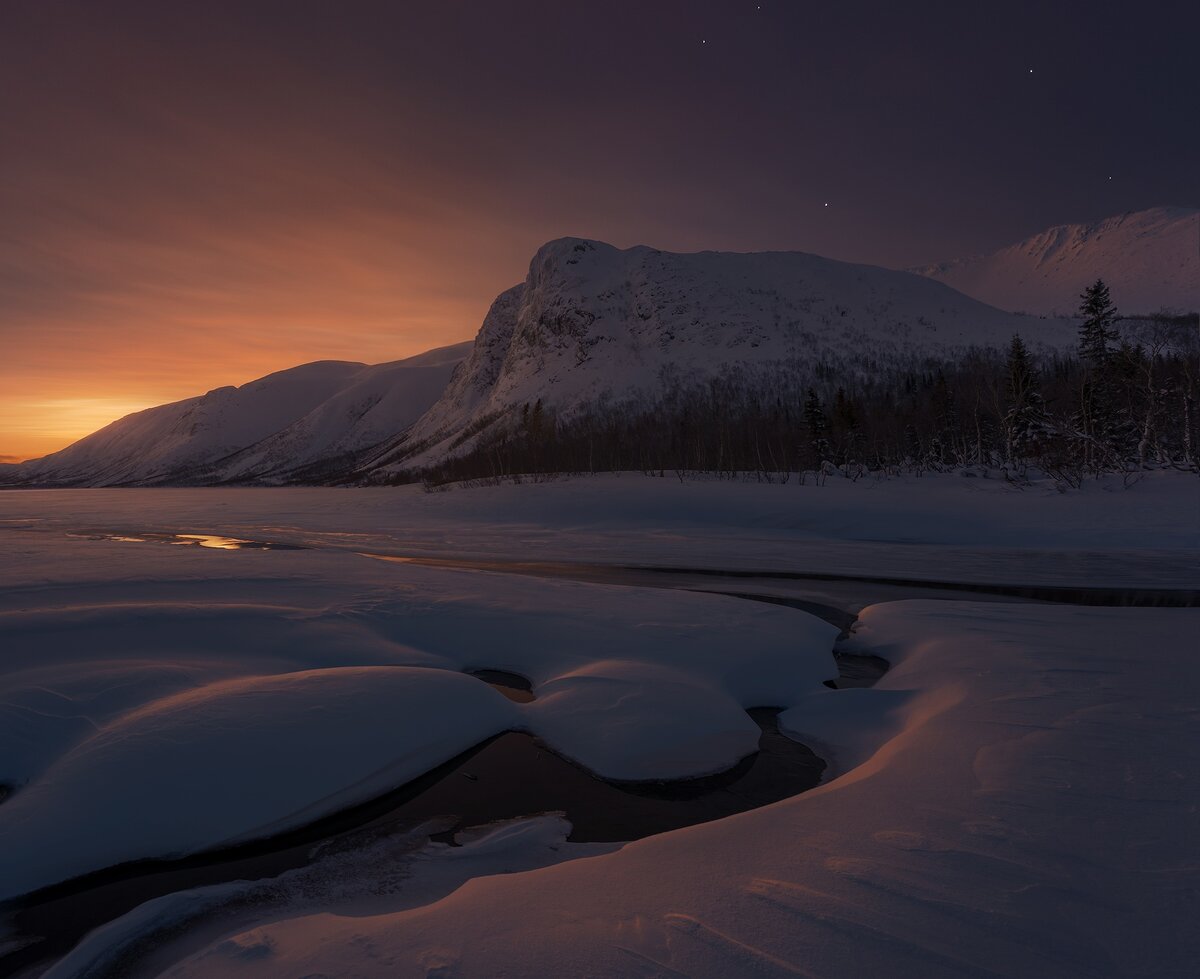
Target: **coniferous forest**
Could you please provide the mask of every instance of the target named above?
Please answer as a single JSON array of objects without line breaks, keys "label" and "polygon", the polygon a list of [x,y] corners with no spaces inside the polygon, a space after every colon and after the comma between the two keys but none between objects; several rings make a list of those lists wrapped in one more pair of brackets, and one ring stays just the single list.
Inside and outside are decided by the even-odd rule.
[{"label": "coniferous forest", "polygon": [[692,474],[771,481],[985,468],[1015,479],[1042,473],[1071,488],[1090,476],[1116,472],[1131,478],[1151,468],[1197,469],[1200,380],[1200,321],[1195,314],[1119,317],[1103,281],[1098,281],[1081,296],[1078,346],[1074,351],[1038,357],[1025,337],[1014,335],[1006,351],[977,349],[956,360],[930,361],[869,377],[839,377],[820,370],[802,371],[790,366],[752,379],[731,375],[692,385],[674,384],[655,401],[595,407],[559,419],[539,401],[524,406],[519,416],[492,428],[468,451],[430,468],[388,477],[392,481],[422,480],[430,487],[466,480],[493,480],[562,473],[638,470],[682,477]]}]

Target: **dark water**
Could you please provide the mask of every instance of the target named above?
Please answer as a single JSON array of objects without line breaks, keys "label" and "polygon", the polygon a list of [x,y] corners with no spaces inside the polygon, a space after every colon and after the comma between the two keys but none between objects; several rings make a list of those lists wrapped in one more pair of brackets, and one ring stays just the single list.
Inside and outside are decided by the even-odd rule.
[{"label": "dark water", "polygon": [[482,669],[467,671],[469,675],[473,676],[490,685],[509,699],[518,703],[529,703],[535,699],[531,682],[526,678],[517,674],[499,670]]},{"label": "dark water", "polygon": [[[844,628],[865,605],[908,599],[935,599],[983,601],[1026,601],[1114,607],[1200,607],[1200,589],[1111,587],[946,581],[931,579],[815,572],[704,569],[666,566],[593,564],[574,562],[529,562],[408,556],[364,552],[363,557],[418,566],[488,571],[600,583],[693,590],[803,607],[797,600],[808,602],[807,610]],[[746,582],[787,585],[786,596],[773,596],[748,592]]]},{"label": "dark water", "polygon": [[[890,576],[799,571],[771,571],[681,567],[661,565],[625,565],[559,561],[526,561],[462,558],[359,552],[365,558],[427,567],[487,571],[590,582],[703,591],[766,600],[770,597],[746,592],[739,582],[787,583],[789,603],[799,608],[796,598],[809,602],[808,610],[843,627],[867,604],[912,598],[929,598],[1049,602],[1091,606],[1145,607],[1200,607],[1200,588],[1152,588],[971,582]],[[141,543],[150,542],[233,550],[307,550],[318,546],[236,538],[213,534],[144,532],[125,533],[92,530],[72,533],[67,536],[91,539]]]}]

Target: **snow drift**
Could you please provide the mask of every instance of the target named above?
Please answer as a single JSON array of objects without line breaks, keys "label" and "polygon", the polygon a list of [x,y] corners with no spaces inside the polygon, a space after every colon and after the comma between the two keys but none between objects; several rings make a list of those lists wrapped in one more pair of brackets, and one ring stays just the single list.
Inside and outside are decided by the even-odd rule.
[{"label": "snow drift", "polygon": [[[723,771],[758,749],[758,730],[744,710],[764,702],[797,705],[838,672],[831,652],[837,629],[803,612],[722,597],[455,572],[375,561],[348,550],[236,552],[17,533],[18,548],[30,547],[27,559],[0,570],[0,784],[15,789],[0,808],[0,901],[125,861],[183,855],[278,833],[383,794],[503,730],[526,730],[601,777],[626,780],[677,779]],[[540,699],[519,706],[462,670],[505,669],[531,678]],[[29,583],[67,576],[70,589]]]}]

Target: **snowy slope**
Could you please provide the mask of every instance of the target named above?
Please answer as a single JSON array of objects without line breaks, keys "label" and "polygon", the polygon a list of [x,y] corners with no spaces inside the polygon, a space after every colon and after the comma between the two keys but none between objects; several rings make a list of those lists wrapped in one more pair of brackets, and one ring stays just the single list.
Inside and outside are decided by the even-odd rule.
[{"label": "snowy slope", "polygon": [[349,362],[321,361],[278,372],[237,387],[220,387],[202,396],[141,411],[122,418],[58,452],[19,467],[23,475],[40,481],[102,485],[157,481],[223,457],[280,430],[336,393],[365,365]]},{"label": "snowy slope", "polygon": [[1072,314],[1077,307],[1080,292],[1099,277],[1107,282],[1119,311],[1130,313],[1150,313],[1163,307],[1186,312],[1200,311],[1200,208],[1164,207],[1115,216],[1090,224],[1076,224],[1054,227],[994,253],[912,269],[995,306],[1041,314]]},{"label": "snowy slope", "polygon": [[998,311],[927,279],[907,273],[844,263],[802,253],[671,253],[640,246],[622,251],[601,242],[567,238],[549,242],[534,256],[526,282],[500,295],[486,318],[471,356],[430,411],[415,425],[403,443],[378,459],[381,464],[412,466],[470,444],[455,438],[539,398],[562,415],[587,404],[653,399],[673,383],[688,384],[719,376],[763,377],[778,371],[808,377],[819,363],[842,375],[867,374],[980,345],[1004,345],[1019,330],[1035,348],[1071,342],[1066,324],[1033,320]]},{"label": "snowy slope", "polygon": [[468,341],[399,361],[366,367],[353,377],[350,383],[288,427],[220,462],[212,475],[219,479],[281,478],[309,467],[335,463],[392,437],[410,427],[442,393],[455,367],[469,354],[473,343]]},{"label": "snowy slope", "polygon": [[350,362],[321,361],[274,373],[238,387],[222,387],[202,396],[133,413],[54,454],[5,470],[5,478],[36,483],[95,486],[245,478],[306,465],[314,461],[361,449],[405,429],[437,397],[453,369],[470,347],[469,343],[435,350],[406,360],[373,366]]}]

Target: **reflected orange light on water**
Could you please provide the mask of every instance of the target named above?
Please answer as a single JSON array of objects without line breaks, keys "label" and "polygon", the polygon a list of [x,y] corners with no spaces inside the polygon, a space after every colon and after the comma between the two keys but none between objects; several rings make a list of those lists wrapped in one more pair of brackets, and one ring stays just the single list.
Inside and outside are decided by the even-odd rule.
[{"label": "reflected orange light on water", "polygon": [[179,534],[173,543],[225,550],[239,550],[253,543],[247,540],[215,535]]}]

